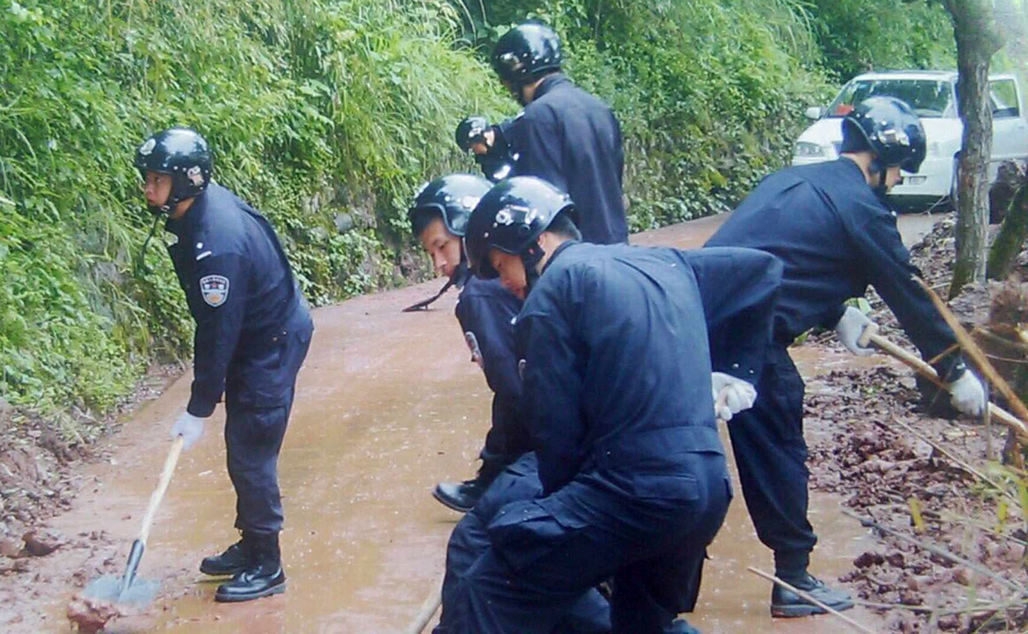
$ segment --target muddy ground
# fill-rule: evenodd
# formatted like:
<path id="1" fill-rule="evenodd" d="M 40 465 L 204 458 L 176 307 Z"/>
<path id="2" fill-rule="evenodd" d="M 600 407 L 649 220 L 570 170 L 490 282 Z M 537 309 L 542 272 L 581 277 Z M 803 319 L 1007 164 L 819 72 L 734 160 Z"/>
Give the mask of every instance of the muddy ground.
<path id="1" fill-rule="evenodd" d="M 400 315 L 397 309 L 435 290 L 437 282 L 354 300 L 318 311 L 319 332 L 304 372 L 280 468 L 289 525 L 282 537 L 291 589 L 285 595 L 240 606 L 216 606 L 209 600 L 215 586 L 195 574 L 195 561 L 229 542 L 231 488 L 225 475 L 219 429 L 210 429 L 199 447 L 184 456 L 157 521 L 141 573 L 162 580 L 162 593 L 146 613 L 112 621 L 111 631 L 400 631 L 429 594 L 441 568 L 446 537 L 457 518 L 426 495 L 436 480 L 469 477 L 488 415 L 485 388 L 477 369 L 453 350 L 462 345 L 452 317 L 452 299 L 426 314 Z M 875 631 L 1018 630 L 1025 621 L 1020 604 L 1000 611 L 1025 586 L 1023 484 L 985 456 L 1002 450 L 1005 434 L 967 420 L 952 421 L 924 416 L 910 370 L 880 355 L 856 361 L 828 336 L 812 336 L 792 350 L 808 383 L 806 428 L 812 476 L 811 520 L 822 539 L 813 559 L 814 572 L 847 587 L 864 602 L 914 606 L 887 610 L 862 605 L 848 614 Z M 118 420 L 95 423 L 98 440 L 67 443 L 36 420 L 12 421 L 9 411 L 0 438 L 0 629 L 13 632 L 68 631 L 63 609 L 72 593 L 101 573 L 119 574 L 166 449 L 165 428 L 188 394 L 188 375 L 167 387 L 166 371 L 148 380 Z M 844 631 L 831 616 L 776 622 L 767 616 L 768 585 L 745 571 L 748 565 L 770 570 L 769 553 L 756 541 L 737 488 L 737 499 L 713 548 L 698 609 L 690 620 L 709 632 L 761 631 L 794 632 Z M 697 247 L 720 221 L 713 217 L 636 237 L 635 242 Z M 940 262 L 951 245 L 937 235 L 914 254 L 924 263 Z M 924 231 L 935 219 L 903 218 L 905 238 Z M 884 333 L 902 341 L 872 296 Z M 849 512 L 907 537 L 867 529 Z M 416 332 L 424 327 L 441 333 L 439 340 L 423 341 Z M 934 283 L 947 272 L 926 267 Z"/>

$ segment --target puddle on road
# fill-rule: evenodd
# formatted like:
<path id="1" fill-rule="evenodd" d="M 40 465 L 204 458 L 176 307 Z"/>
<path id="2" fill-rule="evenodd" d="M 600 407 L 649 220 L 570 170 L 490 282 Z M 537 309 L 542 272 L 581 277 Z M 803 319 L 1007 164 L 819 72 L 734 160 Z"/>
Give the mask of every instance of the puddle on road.
<path id="1" fill-rule="evenodd" d="M 237 539 L 232 527 L 234 496 L 225 469 L 220 419 L 214 419 L 198 447 L 184 454 L 156 521 L 140 575 L 162 580 L 162 595 L 145 621 L 122 623 L 115 631 L 147 630 L 225 632 L 393 632 L 403 630 L 435 587 L 443 568 L 446 540 L 459 516 L 434 502 L 429 492 L 437 481 L 470 478 L 488 421 L 490 395 L 481 373 L 469 358 L 452 311 L 456 293 L 449 293 L 429 312 L 401 313 L 399 309 L 436 291 L 438 280 L 413 287 L 355 299 L 316 311 L 316 337 L 304 369 L 279 466 L 287 523 L 281 539 L 289 589 L 284 595 L 238 605 L 213 604 L 215 586 L 197 572 L 198 561 Z M 188 375 L 140 413 L 115 440 L 117 465 L 90 465 L 86 475 L 100 479 L 94 491 L 84 490 L 72 511 L 50 523 L 67 534 L 104 529 L 125 545 L 111 556 L 122 562 L 164 460 L 166 424 L 187 399 Z M 771 553 L 757 541 L 737 483 L 735 500 L 711 552 L 696 613 L 689 620 L 707 632 L 819 632 L 839 629 L 830 616 L 795 620 L 771 620 L 768 610 L 770 584 L 745 570 L 748 565 L 772 572 Z M 864 530 L 841 514 L 838 498 L 812 493 L 810 518 L 821 540 L 813 556 L 813 572 L 830 580 L 850 569 L 852 559 L 872 543 Z M 717 219 L 704 219 L 694 225 L 673 227 L 633 238 L 635 243 L 699 246 L 716 227 Z M 835 363 L 853 363 L 854 357 L 815 359 L 802 347 L 795 355 L 803 373 L 827 371 Z M 48 610 L 46 623 L 61 623 L 70 588 Z M 857 609 L 849 613 L 866 624 L 880 621 Z"/>

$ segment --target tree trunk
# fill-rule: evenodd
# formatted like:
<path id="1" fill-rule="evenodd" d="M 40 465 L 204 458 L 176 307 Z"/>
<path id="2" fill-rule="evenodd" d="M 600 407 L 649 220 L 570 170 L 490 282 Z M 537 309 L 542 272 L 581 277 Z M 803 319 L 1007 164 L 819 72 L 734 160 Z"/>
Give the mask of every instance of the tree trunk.
<path id="1" fill-rule="evenodd" d="M 957 50 L 959 108 L 963 126 L 962 148 L 957 165 L 957 191 L 956 260 L 949 295 L 954 297 L 966 283 L 972 281 L 984 282 L 986 274 L 986 232 L 988 224 L 988 188 L 987 169 L 992 147 L 992 113 L 988 98 L 988 76 L 991 57 L 1002 45 L 1002 39 L 996 27 L 991 0 L 944 0 L 953 21 Z"/>
<path id="2" fill-rule="evenodd" d="M 989 252 L 987 271 L 988 278 L 1002 280 L 1008 275 L 1012 263 L 1020 251 L 1028 234 L 1028 180 L 1023 179 L 1008 209 L 996 238 Z"/>

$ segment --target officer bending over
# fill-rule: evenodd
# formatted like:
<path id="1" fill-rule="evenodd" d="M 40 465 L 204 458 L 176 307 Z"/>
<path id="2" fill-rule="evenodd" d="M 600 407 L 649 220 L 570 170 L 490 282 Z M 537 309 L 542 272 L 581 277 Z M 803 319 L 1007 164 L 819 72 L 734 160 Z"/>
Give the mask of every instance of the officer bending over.
<path id="1" fill-rule="evenodd" d="M 431 258 L 436 272 L 447 276 L 461 290 L 455 312 L 474 361 L 483 369 L 488 385 L 494 393 L 492 405 L 492 423 L 480 455 L 482 465 L 476 478 L 460 483 L 439 482 L 433 493 L 436 499 L 451 509 L 463 512 L 469 511 L 496 476 L 528 449 L 528 440 L 518 410 L 521 388 L 514 348 L 512 320 L 520 310 L 522 302 L 495 281 L 474 278 L 467 269 L 462 240 L 470 212 L 492 185 L 483 178 L 465 174 L 453 174 L 428 182 L 416 195 L 408 214 L 412 229 Z"/>
<path id="2" fill-rule="evenodd" d="M 168 217 L 165 226 L 179 241 L 167 248 L 196 325 L 194 348 L 194 376 L 189 403 L 170 431 L 173 437 L 183 435 L 186 448 L 200 438 L 205 422 L 225 393 L 227 468 L 237 496 L 235 528 L 242 530 L 242 539 L 221 554 L 203 559 L 199 569 L 206 574 L 233 577 L 216 589 L 215 601 L 244 601 L 283 592 L 286 579 L 282 569 L 278 537 L 283 521 L 276 465 L 294 395 L 296 377 L 308 349 L 313 328 L 309 312 L 275 232 L 264 217 L 225 188 L 211 181 L 212 162 L 207 143 L 194 129 L 174 127 L 148 138 L 136 151 L 135 164 L 144 179 L 144 193 L 150 212 Z"/>
<path id="3" fill-rule="evenodd" d="M 808 573 L 809 556 L 817 540 L 807 519 L 807 452 L 802 425 L 804 384 L 786 350 L 797 336 L 815 326 L 833 327 L 844 345 L 856 355 L 871 354 L 857 342 L 869 320 L 858 310 L 842 303 L 849 298 L 862 296 L 871 283 L 890 307 L 917 348 L 948 384 L 954 406 L 963 413 L 978 415 L 985 404 L 984 389 L 956 352 L 955 339 L 923 290 L 911 278 L 919 273 L 911 264 L 884 194 L 901 179 L 901 169 L 915 174 L 926 153 L 925 134 L 918 118 L 906 103 L 890 97 L 873 97 L 859 104 L 843 121 L 842 157 L 835 161 L 783 169 L 765 178 L 706 244 L 713 247 L 735 246 L 757 248 L 776 255 L 785 265 L 781 294 L 774 315 L 774 339 L 758 384 L 756 406 L 734 418 L 729 428 L 747 506 L 761 541 L 774 550 L 776 575 L 837 610 L 853 607 L 848 594 L 828 587 Z M 773 616 L 790 617 L 824 612 L 791 592 L 775 586 L 770 606 Z"/>
<path id="4" fill-rule="evenodd" d="M 522 363 L 525 418 L 537 456 L 541 495 L 510 501 L 497 511 L 487 526 L 489 545 L 444 601 L 448 633 L 549 632 L 599 583 L 613 576 L 610 610 L 614 632 L 655 633 L 669 630 L 677 613 L 692 609 L 704 552 L 723 520 L 731 492 L 712 407 L 711 356 L 732 360 L 721 368 L 734 391 L 760 368 L 770 332 L 771 306 L 776 295 L 781 267 L 772 256 L 749 250 L 732 249 L 695 253 L 579 243 L 570 197 L 537 178 L 516 177 L 495 185 L 474 210 L 465 237 L 473 270 L 484 277 L 496 277 L 515 294 L 528 296 L 514 328 Z"/>
<path id="5" fill-rule="evenodd" d="M 497 41 L 492 54 L 492 66 L 503 84 L 524 108 L 523 114 L 482 132 L 490 156 L 513 157 L 513 175 L 539 177 L 565 191 L 577 202 L 580 215 L 578 225 L 585 241 L 601 244 L 628 242 L 628 232 L 622 188 L 623 154 L 620 126 L 610 106 L 578 87 L 561 72 L 563 57 L 560 39 L 550 27 L 535 23 L 525 23 L 512 28 Z"/>

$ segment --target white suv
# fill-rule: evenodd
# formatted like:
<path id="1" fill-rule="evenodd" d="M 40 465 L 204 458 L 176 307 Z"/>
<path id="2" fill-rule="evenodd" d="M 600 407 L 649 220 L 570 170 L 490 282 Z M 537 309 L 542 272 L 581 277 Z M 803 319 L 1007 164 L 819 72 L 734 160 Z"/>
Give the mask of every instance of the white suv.
<path id="1" fill-rule="evenodd" d="M 841 119 L 858 103 L 871 96 L 892 96 L 907 102 L 921 118 L 926 133 L 927 155 L 917 175 L 905 174 L 903 183 L 895 187 L 891 193 L 900 200 L 912 204 L 934 204 L 948 201 L 955 187 L 955 154 L 960 150 L 962 141 L 962 125 L 957 109 L 957 72 L 939 71 L 892 71 L 860 74 L 846 84 L 828 108 L 813 107 L 807 109 L 806 116 L 817 120 L 800 135 L 794 150 L 793 166 L 837 159 L 841 136 Z M 1028 161 L 1028 125 L 1023 115 L 1021 95 L 1014 75 L 998 74 L 989 77 L 989 96 L 993 111 L 993 145 L 988 175 L 990 182 L 994 180 L 999 163 L 1010 159 Z"/>

